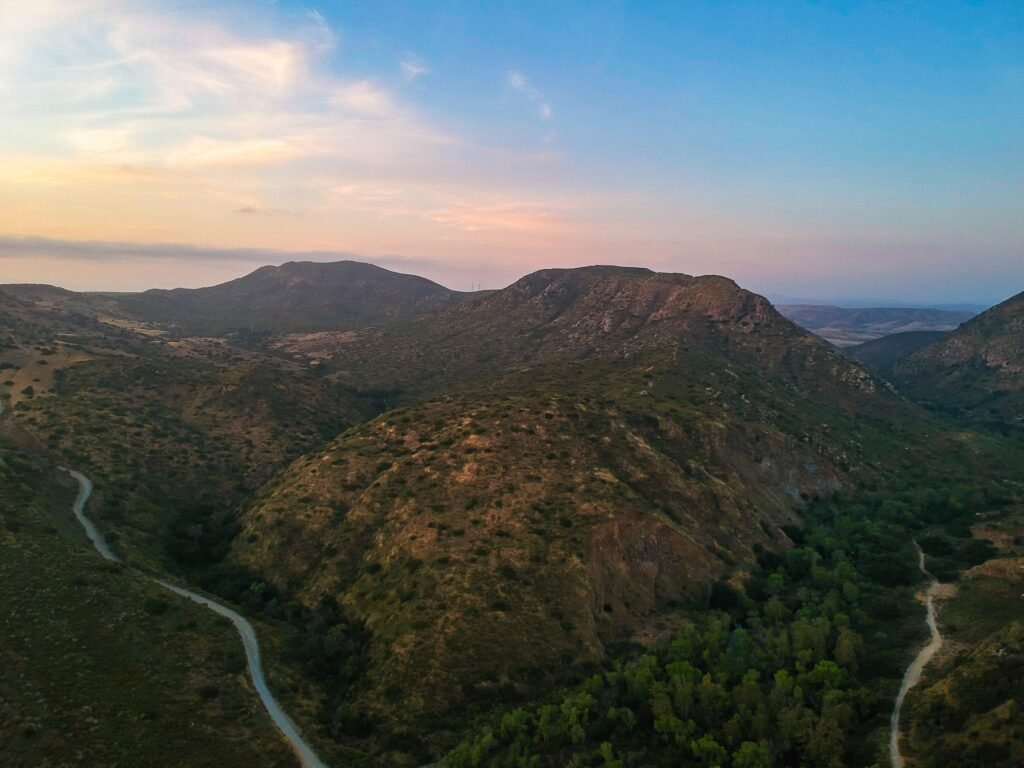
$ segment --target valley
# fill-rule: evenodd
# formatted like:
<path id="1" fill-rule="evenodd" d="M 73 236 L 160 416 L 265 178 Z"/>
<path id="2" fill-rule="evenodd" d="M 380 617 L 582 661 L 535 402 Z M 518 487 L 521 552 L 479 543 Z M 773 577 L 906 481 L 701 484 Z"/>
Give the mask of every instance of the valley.
<path id="1" fill-rule="evenodd" d="M 956 330 L 960 325 L 975 316 L 973 311 L 920 308 L 853 308 L 822 305 L 807 305 L 783 304 L 777 307 L 782 315 L 840 348 L 854 347 L 895 335 L 912 334 L 939 334 Z"/>
<path id="2" fill-rule="evenodd" d="M 92 541 L 133 566 L 110 564 L 129 582 L 137 572 L 202 605 L 159 597 L 162 614 L 218 611 L 218 642 L 240 662 L 217 690 L 251 698 L 249 722 L 274 764 L 289 764 L 280 730 L 309 735 L 306 765 L 657 765 L 691 761 L 726 765 L 871 765 L 886 758 L 893 701 L 922 637 L 914 536 L 929 557 L 940 539 L 950 552 L 935 573 L 947 582 L 978 562 L 969 526 L 982 512 L 994 523 L 1022 513 L 1024 447 L 1010 430 L 994 430 L 917 394 L 904 372 L 935 347 L 990 320 L 987 313 L 946 338 L 903 344 L 874 373 L 783 317 L 769 302 L 727 280 L 607 266 L 535 272 L 499 291 L 458 294 L 421 280 L 345 263 L 267 268 L 225 286 L 195 291 L 78 294 L 42 286 L 3 286 L 1 364 L 18 379 L 5 390 L 0 436 L 10 464 L 5 480 L 31 498 L 66 465 L 96 483 L 84 523 L 97 526 Z M 30 506 L 40 529 L 63 520 L 38 546 L 82 547 L 81 528 L 64 514 Z M 919 742 L 917 697 L 944 668 L 941 659 L 906 696 L 904 749 L 910 766 Z M 275 718 L 266 717 L 244 674 L 247 653 L 258 693 Z M 178 670 L 172 653 L 152 657 L 154 672 Z M 259 682 L 254 631 L 259 634 L 268 682 Z M 22 547 L 26 528 L 17 523 L 7 546 Z"/>

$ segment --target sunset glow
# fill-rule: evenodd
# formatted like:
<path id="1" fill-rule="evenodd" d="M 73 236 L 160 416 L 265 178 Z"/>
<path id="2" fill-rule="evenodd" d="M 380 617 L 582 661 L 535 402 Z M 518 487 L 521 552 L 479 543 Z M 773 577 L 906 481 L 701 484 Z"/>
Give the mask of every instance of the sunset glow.
<path id="1" fill-rule="evenodd" d="M 942 3 L 913 10 L 887 3 L 744 5 L 701 3 L 501 4 L 483 11 L 457 3 L 399 4 L 386 14 L 374 3 L 183 3 L 100 0 L 0 1 L 0 282 L 43 282 L 84 289 L 196 286 L 231 278 L 269 261 L 355 257 L 431 277 L 455 288 L 498 287 L 537 267 L 613 262 L 696 274 L 723 273 L 760 292 L 994 302 L 1024 283 L 1024 5 Z"/>

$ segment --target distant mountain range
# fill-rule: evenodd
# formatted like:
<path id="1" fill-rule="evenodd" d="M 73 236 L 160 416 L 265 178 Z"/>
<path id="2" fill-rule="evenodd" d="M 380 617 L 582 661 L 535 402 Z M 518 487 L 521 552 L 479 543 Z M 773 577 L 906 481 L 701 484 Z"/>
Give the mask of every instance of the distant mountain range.
<path id="1" fill-rule="evenodd" d="M 851 346 L 892 334 L 916 331 L 951 331 L 975 315 L 971 312 L 921 308 L 900 308 L 886 307 L 850 308 L 826 305 L 798 305 L 787 304 L 776 306 L 782 314 L 798 324 L 838 346 Z"/>
<path id="2" fill-rule="evenodd" d="M 909 300 L 866 297 L 850 297 L 826 299 L 801 297 L 797 297 L 783 294 L 769 293 L 765 296 L 776 305 L 801 305 L 828 306 L 853 309 L 869 307 L 874 308 L 894 308 L 933 309 L 952 312 L 965 312 L 975 315 L 980 313 L 991 307 L 992 303 L 948 302 L 925 302 Z"/>

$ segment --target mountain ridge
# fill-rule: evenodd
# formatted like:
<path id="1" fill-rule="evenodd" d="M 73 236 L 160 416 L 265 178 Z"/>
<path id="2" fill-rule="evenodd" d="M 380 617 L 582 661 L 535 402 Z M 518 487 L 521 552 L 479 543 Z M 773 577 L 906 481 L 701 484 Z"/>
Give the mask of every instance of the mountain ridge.
<path id="1" fill-rule="evenodd" d="M 417 722 L 474 704 L 494 690 L 517 696 L 541 693 L 557 681 L 567 653 L 585 665 L 601 658 L 609 645 L 660 633 L 652 623 L 695 598 L 714 580 L 752 564 L 756 551 L 791 547 L 785 527 L 796 523 L 801 505 L 878 471 L 872 464 L 905 459 L 893 432 L 919 412 L 866 370 L 776 312 L 769 301 L 719 276 L 697 277 L 603 267 L 533 272 L 502 291 L 471 299 L 419 320 L 339 342 L 331 357 L 317 350 L 327 376 L 398 393 L 385 414 L 349 430 L 279 473 L 244 509 L 229 561 L 261 575 L 278 595 L 312 606 L 329 599 L 343 605 L 370 633 L 365 674 L 356 700 L 376 722 Z M 401 708 L 387 692 L 401 689 Z"/>
<path id="2" fill-rule="evenodd" d="M 1024 293 L 1020 293 L 981 314 L 944 338 L 897 362 L 892 374 L 894 382 L 911 396 L 929 405 L 954 413 L 971 421 L 1001 428 L 1007 425 L 1014 431 L 1024 430 Z"/>
<path id="3" fill-rule="evenodd" d="M 279 266 L 267 265 L 239 278 L 204 288 L 153 289 L 140 293 L 104 293 L 94 294 L 149 322 L 177 325 L 188 331 L 215 332 L 250 329 L 256 331 L 295 331 L 347 329 L 411 319 L 462 299 L 469 295 L 449 289 L 425 278 L 392 271 L 369 263 L 347 260 L 335 262 L 287 262 Z"/>

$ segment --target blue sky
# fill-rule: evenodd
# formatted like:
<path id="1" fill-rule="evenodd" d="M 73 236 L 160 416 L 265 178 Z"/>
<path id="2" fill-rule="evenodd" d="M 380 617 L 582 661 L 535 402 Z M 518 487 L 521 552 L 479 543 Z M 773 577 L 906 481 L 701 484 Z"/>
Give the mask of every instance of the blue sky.
<path id="1" fill-rule="evenodd" d="M 0 96 L 11 106 L 0 122 L 0 281 L 41 280 L 89 288 L 208 283 L 244 272 L 259 254 L 351 253 L 463 288 L 472 282 L 496 287 L 538 267 L 615 262 L 697 274 L 722 273 L 757 291 L 809 296 L 872 296 L 924 301 L 993 301 L 1024 289 L 1024 2 L 587 2 L 114 3 L 109 0 L 43 0 L 31 6 L 0 0 Z M 190 246 L 187 273 L 168 254 L 167 242 Z M 120 244 L 106 260 L 95 242 Z M 139 244 L 131 260 L 124 244 Z"/>

